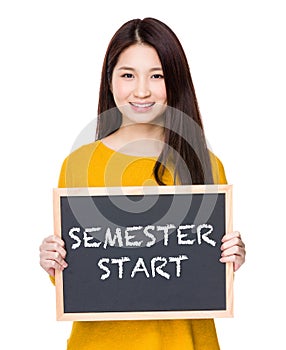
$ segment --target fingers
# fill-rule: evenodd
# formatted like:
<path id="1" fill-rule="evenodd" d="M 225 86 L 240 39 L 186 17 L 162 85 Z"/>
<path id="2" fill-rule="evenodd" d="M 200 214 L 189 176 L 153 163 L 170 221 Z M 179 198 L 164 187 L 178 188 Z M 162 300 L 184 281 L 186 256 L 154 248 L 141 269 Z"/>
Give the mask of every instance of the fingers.
<path id="1" fill-rule="evenodd" d="M 244 247 L 244 244 L 241 238 L 240 232 L 239 231 L 235 231 L 230 233 L 229 233 L 223 236 L 222 241 L 223 245 L 227 246 L 233 243 L 235 243 Z"/>
<path id="2" fill-rule="evenodd" d="M 245 245 L 242 240 L 241 237 L 240 233 L 238 231 L 234 231 L 234 232 L 226 234 L 222 239 L 222 243 L 221 248 L 222 251 L 220 261 L 224 263 L 229 262 L 233 262 L 234 266 L 234 271 L 237 271 L 245 261 L 245 257 L 246 253 L 245 249 Z"/>
<path id="3" fill-rule="evenodd" d="M 44 239 L 40 247 L 40 251 L 57 251 L 64 259 L 66 255 L 66 252 L 64 248 L 64 241 L 57 236 L 53 235 Z"/>
<path id="4" fill-rule="evenodd" d="M 57 236 L 52 235 L 44 239 L 42 243 L 39 248 L 40 252 L 40 265 L 49 275 L 54 276 L 55 274 L 55 270 L 62 270 L 68 266 L 65 260 L 64 260 L 66 256 L 66 252 L 64 248 L 64 242 Z"/>

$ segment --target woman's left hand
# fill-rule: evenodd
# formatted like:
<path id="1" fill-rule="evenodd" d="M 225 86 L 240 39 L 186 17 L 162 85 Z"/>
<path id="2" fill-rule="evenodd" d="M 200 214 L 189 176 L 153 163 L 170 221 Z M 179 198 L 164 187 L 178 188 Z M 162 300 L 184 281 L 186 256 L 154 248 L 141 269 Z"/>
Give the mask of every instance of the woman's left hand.
<path id="1" fill-rule="evenodd" d="M 222 251 L 220 261 L 224 263 L 229 262 L 233 262 L 234 264 L 234 271 L 237 271 L 245 261 L 245 257 L 246 253 L 245 249 L 245 245 L 242 240 L 241 237 L 240 233 L 237 231 L 223 235 L 221 249 Z"/>

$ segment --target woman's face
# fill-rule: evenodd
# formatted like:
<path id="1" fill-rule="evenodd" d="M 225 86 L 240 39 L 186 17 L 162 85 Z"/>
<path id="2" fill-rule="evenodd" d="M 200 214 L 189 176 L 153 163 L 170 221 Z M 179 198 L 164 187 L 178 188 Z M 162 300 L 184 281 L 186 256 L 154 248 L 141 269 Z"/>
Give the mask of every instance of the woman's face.
<path id="1" fill-rule="evenodd" d="M 122 126 L 127 125 L 140 123 L 155 124 L 161 123 L 160 118 L 167 105 L 166 88 L 161 63 L 157 53 L 153 47 L 143 44 L 136 44 L 129 47 L 122 52 L 114 69 L 112 75 L 111 90 L 113 94 L 114 100 L 118 108 L 122 114 Z"/>

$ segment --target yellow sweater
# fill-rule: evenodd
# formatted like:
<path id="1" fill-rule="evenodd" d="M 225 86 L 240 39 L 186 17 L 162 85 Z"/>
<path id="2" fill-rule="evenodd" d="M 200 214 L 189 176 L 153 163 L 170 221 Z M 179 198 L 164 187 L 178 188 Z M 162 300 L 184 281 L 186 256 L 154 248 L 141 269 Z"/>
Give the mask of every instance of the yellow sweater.
<path id="1" fill-rule="evenodd" d="M 137 321 L 114 321 L 74 322 L 68 343 L 67 350 L 142 350 L 215 350 L 219 349 L 214 320 L 209 319 L 189 320 L 159 320 Z M 59 187 L 136 186 L 157 185 L 152 173 L 156 157 L 141 158 L 116 152 L 105 146 L 100 140 L 79 148 L 66 158 L 62 167 L 59 179 Z M 221 162 L 211 153 L 211 160 L 215 183 L 226 183 L 225 173 Z M 173 184 L 171 172 L 167 171 L 164 176 L 164 182 L 171 185 Z"/>

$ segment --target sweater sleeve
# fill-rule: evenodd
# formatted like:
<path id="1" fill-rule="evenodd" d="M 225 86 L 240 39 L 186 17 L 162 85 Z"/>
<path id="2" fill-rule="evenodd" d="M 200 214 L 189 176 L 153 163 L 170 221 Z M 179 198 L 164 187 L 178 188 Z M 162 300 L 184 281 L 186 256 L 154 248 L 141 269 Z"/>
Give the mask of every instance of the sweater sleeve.
<path id="1" fill-rule="evenodd" d="M 55 277 L 54 276 L 50 276 L 49 274 L 49 277 L 51 281 L 53 284 L 54 286 L 55 284 Z"/>
<path id="2" fill-rule="evenodd" d="M 216 156 L 211 152 L 210 153 L 210 159 L 212 168 L 214 183 L 217 184 L 227 184 L 227 181 L 223 164 L 222 163 L 218 157 Z"/>
<path id="3" fill-rule="evenodd" d="M 67 159 L 69 158 L 66 158 L 63 163 L 61 169 L 58 181 L 58 187 L 61 188 L 65 188 L 66 186 L 66 175 L 67 163 Z"/>
<path id="4" fill-rule="evenodd" d="M 66 187 L 66 168 L 67 158 L 66 158 L 63 163 L 61 169 L 58 181 L 58 187 L 62 188 Z M 50 279 L 53 285 L 55 285 L 55 277 L 53 276 L 49 276 Z"/>

